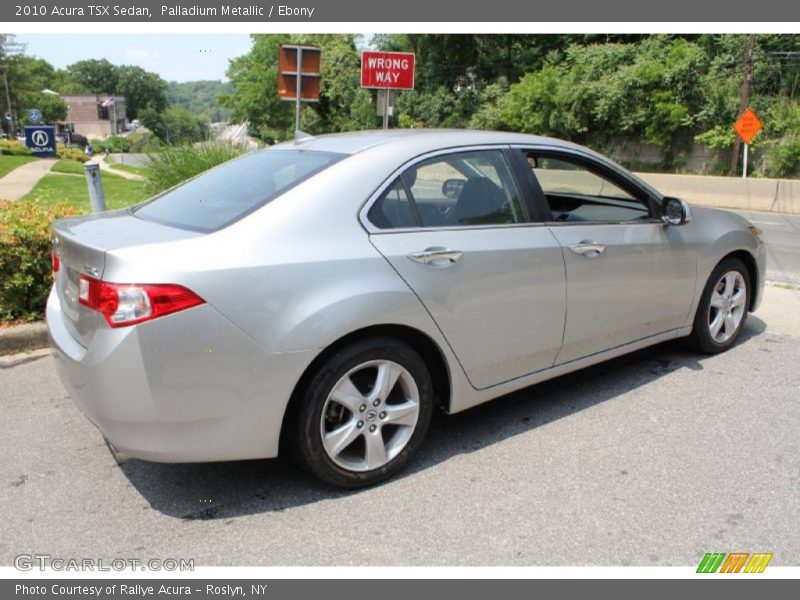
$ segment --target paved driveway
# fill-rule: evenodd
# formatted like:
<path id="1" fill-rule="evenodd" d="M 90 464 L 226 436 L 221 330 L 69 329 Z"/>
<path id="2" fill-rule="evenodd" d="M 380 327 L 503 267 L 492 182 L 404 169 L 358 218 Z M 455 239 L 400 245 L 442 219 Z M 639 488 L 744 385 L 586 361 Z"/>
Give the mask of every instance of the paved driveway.
<path id="1" fill-rule="evenodd" d="M 418 458 L 403 475 L 379 487 L 348 494 L 322 486 L 283 460 L 197 465 L 160 465 L 130 459 L 119 466 L 96 430 L 77 411 L 57 379 L 50 356 L 0 370 L 3 434 L 0 438 L 0 564 L 10 564 L 18 553 L 44 553 L 63 558 L 194 558 L 197 565 L 695 565 L 708 551 L 774 551 L 773 565 L 800 564 L 800 402 L 800 292 L 768 286 L 763 310 L 749 319 L 742 341 L 724 356 L 700 357 L 674 342 L 516 393 L 463 414 L 437 418 Z"/>

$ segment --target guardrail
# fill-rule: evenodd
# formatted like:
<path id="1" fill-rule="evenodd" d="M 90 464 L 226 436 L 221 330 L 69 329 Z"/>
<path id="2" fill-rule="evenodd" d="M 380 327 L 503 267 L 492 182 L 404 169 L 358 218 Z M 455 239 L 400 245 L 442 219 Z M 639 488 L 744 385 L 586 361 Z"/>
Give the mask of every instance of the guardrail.
<path id="1" fill-rule="evenodd" d="M 800 180 L 747 178 L 689 175 L 680 175 L 649 173 L 637 173 L 638 176 L 666 195 L 679 197 L 695 204 L 716 207 L 758 211 L 800 214 Z"/>

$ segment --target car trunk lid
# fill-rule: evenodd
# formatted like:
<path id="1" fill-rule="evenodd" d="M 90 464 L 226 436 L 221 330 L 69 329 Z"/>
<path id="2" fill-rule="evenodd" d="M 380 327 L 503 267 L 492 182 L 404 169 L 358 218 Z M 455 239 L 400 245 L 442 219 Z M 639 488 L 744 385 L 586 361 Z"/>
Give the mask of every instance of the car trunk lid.
<path id="1" fill-rule="evenodd" d="M 85 347 L 90 343 L 99 325 L 101 317 L 99 313 L 79 303 L 80 280 L 81 274 L 101 280 L 105 271 L 107 252 L 130 246 L 165 242 L 197 237 L 198 233 L 139 219 L 124 210 L 59 220 L 52 225 L 54 251 L 59 260 L 59 268 L 55 278 L 56 289 L 62 308 L 65 325 L 75 339 Z"/>

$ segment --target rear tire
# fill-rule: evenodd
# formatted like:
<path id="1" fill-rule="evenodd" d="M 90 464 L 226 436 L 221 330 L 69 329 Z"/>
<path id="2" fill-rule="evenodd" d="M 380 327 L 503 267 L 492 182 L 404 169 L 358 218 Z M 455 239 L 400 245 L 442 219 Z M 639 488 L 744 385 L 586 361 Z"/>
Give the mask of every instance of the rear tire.
<path id="1" fill-rule="evenodd" d="M 748 270 L 741 260 L 731 257 L 720 262 L 710 275 L 702 294 L 689 340 L 693 347 L 704 353 L 713 354 L 727 350 L 735 343 L 746 321 L 751 295 L 751 284 Z"/>
<path id="2" fill-rule="evenodd" d="M 328 359 L 302 390 L 297 414 L 292 425 L 291 450 L 300 464 L 309 472 L 330 485 L 350 489 L 372 485 L 390 477 L 406 465 L 421 445 L 431 419 L 434 395 L 431 377 L 423 360 L 410 346 L 394 338 L 379 337 L 360 340 L 337 350 Z"/>

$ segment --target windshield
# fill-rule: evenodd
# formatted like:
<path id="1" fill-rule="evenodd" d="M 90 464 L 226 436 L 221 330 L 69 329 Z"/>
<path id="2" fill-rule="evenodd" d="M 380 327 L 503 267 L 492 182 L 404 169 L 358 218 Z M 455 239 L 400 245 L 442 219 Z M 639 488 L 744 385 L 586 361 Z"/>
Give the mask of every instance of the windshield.
<path id="1" fill-rule="evenodd" d="M 134 210 L 134 214 L 138 217 L 181 228 L 207 232 L 218 230 L 256 210 L 303 180 L 319 172 L 345 156 L 340 154 L 302 150 L 265 150 L 250 153 L 217 167 L 166 192 Z"/>

